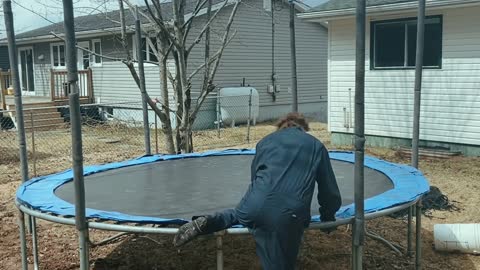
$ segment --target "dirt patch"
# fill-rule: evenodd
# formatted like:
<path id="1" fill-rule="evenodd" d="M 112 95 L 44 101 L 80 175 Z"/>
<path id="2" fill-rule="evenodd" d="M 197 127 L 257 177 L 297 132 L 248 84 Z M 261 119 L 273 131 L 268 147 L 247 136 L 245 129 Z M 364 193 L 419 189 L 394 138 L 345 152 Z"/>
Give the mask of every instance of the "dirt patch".
<path id="1" fill-rule="evenodd" d="M 478 208 L 478 194 L 480 194 L 480 158 L 455 157 L 447 160 L 421 159 L 420 168 L 432 185 L 436 186 L 460 207 L 460 211 L 433 211 L 432 218 L 423 217 L 422 230 L 423 243 L 422 248 L 424 269 L 480 269 L 480 257 L 462 254 L 444 254 L 436 252 L 433 248 L 433 225 L 439 223 L 480 223 L 480 208 Z M 215 239 L 207 237 L 195 241 L 180 251 L 173 249 L 171 244 L 172 236 L 133 235 L 113 244 L 90 249 L 91 269 L 215 269 L 216 259 Z M 0 163 L 0 263 L 0 269 L 19 269 L 21 264 L 16 211 L 13 200 L 20 178 L 18 162 L 13 161 L 8 164 Z M 351 239 L 351 227 L 343 226 L 330 235 L 315 231 L 307 231 L 299 259 L 299 269 L 350 269 Z M 39 239 L 40 269 L 78 269 L 79 265 L 76 233 L 74 228 L 42 221 L 38 221 L 39 227 Z M 105 139 L 112 130 L 105 130 L 104 133 L 92 132 L 85 130 L 86 141 L 84 153 L 86 164 L 93 164 L 124 160 L 140 156 L 143 152 L 143 133 L 115 132 L 115 144 Z M 256 141 L 275 129 L 271 124 L 250 129 L 250 143 L 246 142 L 246 127 L 222 130 L 221 136 L 214 130 L 196 134 L 196 151 L 229 147 L 242 148 L 254 147 Z M 255 246 L 251 236 L 227 236 L 224 240 L 225 269 L 261 269 L 255 253 Z M 397 255 L 380 243 L 368 238 L 365 247 L 365 269 L 414 269 L 413 260 L 403 255 Z M 51 137 L 40 137 L 39 141 L 51 141 L 58 138 L 57 147 L 43 147 L 41 151 L 55 154 L 38 159 L 37 172 L 40 175 L 57 172 L 71 167 L 69 147 L 63 145 L 69 142 L 68 133 L 50 133 Z M 367 222 L 368 229 L 384 237 L 405 247 L 406 243 L 406 224 L 404 220 L 385 217 Z M 409 160 L 400 156 L 395 150 L 379 148 L 367 148 L 367 154 L 397 163 L 408 164 Z M 325 125 L 313 123 L 311 133 L 322 140 L 332 150 L 330 138 Z M 95 242 L 116 233 L 91 230 L 91 239 Z M 160 134 L 158 138 L 160 152 L 162 143 Z M 29 246 L 29 263 L 33 263 Z"/>
<path id="2" fill-rule="evenodd" d="M 17 163 L 20 161 L 18 147 L 8 147 L 0 146 L 0 153 L 2 153 L 0 157 L 0 164 L 6 164 Z M 39 159 L 43 159 L 51 157 L 53 155 L 52 153 L 40 152 L 35 152 L 35 157 Z M 33 159 L 34 155 L 33 151 L 27 151 L 27 155 L 28 159 Z"/>

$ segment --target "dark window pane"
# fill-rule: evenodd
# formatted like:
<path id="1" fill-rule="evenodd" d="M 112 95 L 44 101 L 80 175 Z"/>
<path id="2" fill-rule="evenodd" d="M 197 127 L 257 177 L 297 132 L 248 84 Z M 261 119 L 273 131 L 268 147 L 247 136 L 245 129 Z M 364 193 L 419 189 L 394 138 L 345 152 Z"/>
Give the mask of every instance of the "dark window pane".
<path id="1" fill-rule="evenodd" d="M 375 27 L 375 31 L 374 35 L 375 39 L 374 47 L 375 67 L 404 67 L 405 41 L 405 27 L 404 23 L 389 23 L 387 24 L 377 24 Z"/>
<path id="2" fill-rule="evenodd" d="M 20 58 L 21 68 L 21 74 L 22 90 L 25 91 L 27 90 L 27 70 L 26 68 L 27 64 L 26 55 L 26 51 L 22 51 L 20 52 L 21 60 Z"/>
<path id="3" fill-rule="evenodd" d="M 94 42 L 94 52 L 97 54 L 101 54 L 101 43 L 99 42 Z M 101 63 L 102 61 L 101 57 L 97 55 L 95 55 L 95 63 Z"/>
<path id="4" fill-rule="evenodd" d="M 147 39 L 143 38 L 140 40 L 142 41 L 141 48 L 142 54 L 142 58 L 145 60 L 147 60 L 147 54 L 146 47 L 147 49 L 146 44 L 146 40 Z"/>
<path id="5" fill-rule="evenodd" d="M 155 46 L 154 48 L 150 48 L 149 53 L 150 51 L 150 61 L 157 62 L 158 62 L 158 60 L 155 53 L 157 50 L 157 40 L 156 38 L 152 38 L 150 39 L 153 45 L 154 46 Z"/>
<path id="6" fill-rule="evenodd" d="M 442 26 L 439 22 L 438 24 L 427 24 L 425 27 L 425 37 L 424 66 L 441 66 L 442 38 Z"/>
<path id="7" fill-rule="evenodd" d="M 431 19 L 427 19 L 425 22 L 424 53 L 424 66 L 440 66 L 441 62 L 442 40 L 442 26 L 439 18 L 435 18 Z M 408 31 L 408 66 L 415 67 L 416 51 L 416 41 L 417 27 L 416 23 L 409 26 Z"/>
<path id="8" fill-rule="evenodd" d="M 65 50 L 64 45 L 59 45 L 60 57 L 60 64 L 58 65 L 62 66 L 65 66 Z"/>
<path id="9" fill-rule="evenodd" d="M 90 65 L 90 54 L 88 52 L 84 51 L 83 52 L 83 69 L 88 69 Z"/>
<path id="10" fill-rule="evenodd" d="M 54 66 L 58 66 L 59 64 L 58 47 L 59 46 L 53 46 L 53 64 Z"/>
<path id="11" fill-rule="evenodd" d="M 407 43 L 408 41 L 408 61 L 407 65 L 410 66 L 415 66 L 416 64 L 416 45 L 417 39 L 416 41 L 417 31 L 417 26 L 416 22 L 408 25 L 408 38 Z"/>

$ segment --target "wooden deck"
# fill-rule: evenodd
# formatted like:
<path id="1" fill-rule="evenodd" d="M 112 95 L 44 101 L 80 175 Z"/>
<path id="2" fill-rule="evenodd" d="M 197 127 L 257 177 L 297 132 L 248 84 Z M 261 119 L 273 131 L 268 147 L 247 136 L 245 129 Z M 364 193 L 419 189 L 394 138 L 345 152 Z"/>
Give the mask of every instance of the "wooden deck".
<path id="1" fill-rule="evenodd" d="M 25 105 L 25 109 L 29 105 L 41 104 L 47 107 L 68 105 L 68 100 L 69 90 L 67 84 L 67 71 L 61 71 L 51 70 L 50 83 L 50 96 L 30 96 L 22 95 L 22 104 Z M 86 70 L 80 70 L 79 73 L 78 87 L 79 91 L 81 104 L 93 103 L 94 101 L 92 72 L 90 68 Z M 11 109 L 15 102 L 13 95 L 7 95 L 7 89 L 11 86 L 12 80 L 10 71 L 2 71 L 0 68 L 0 110 L 6 110 Z"/>

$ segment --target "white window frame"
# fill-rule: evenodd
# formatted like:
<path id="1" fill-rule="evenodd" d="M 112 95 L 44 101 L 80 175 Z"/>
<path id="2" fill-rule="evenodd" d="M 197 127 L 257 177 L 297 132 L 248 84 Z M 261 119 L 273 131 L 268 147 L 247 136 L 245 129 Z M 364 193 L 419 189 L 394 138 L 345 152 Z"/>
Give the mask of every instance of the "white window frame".
<path id="1" fill-rule="evenodd" d="M 135 60 L 138 60 L 137 51 L 137 45 L 138 47 L 137 41 L 135 33 L 133 36 L 132 34 L 132 40 L 133 48 L 132 55 L 133 55 Z M 150 43 L 146 42 L 146 48 L 147 52 L 146 53 L 146 58 L 148 58 L 143 60 L 145 61 L 150 61 L 150 53 L 152 53 L 150 47 Z M 144 65 L 150 65 L 155 66 L 155 64 L 149 63 L 144 63 Z M 142 39 L 147 37 L 143 36 L 142 35 Z M 151 36 L 150 38 L 152 38 Z"/>
<path id="2" fill-rule="evenodd" d="M 27 50 L 31 50 L 32 52 L 32 59 L 33 71 L 33 75 L 34 91 L 32 92 L 28 91 L 24 91 L 22 90 L 22 94 L 25 95 L 35 95 L 36 88 L 35 87 L 36 78 L 35 65 L 35 51 L 33 46 L 23 46 L 25 47 L 20 47 L 17 49 L 18 69 L 19 76 L 20 82 L 20 88 L 23 89 L 22 75 L 21 60 L 21 51 Z"/>
<path id="3" fill-rule="evenodd" d="M 66 54 L 65 49 L 66 49 L 65 43 L 61 43 L 61 42 L 59 43 L 52 43 L 51 42 L 50 47 L 51 65 L 53 69 L 66 69 L 66 55 L 64 57 L 65 61 L 65 65 L 63 65 L 55 66 L 54 63 L 53 47 L 58 46 L 58 55 L 59 65 L 60 63 L 60 52 L 59 48 L 60 45 L 64 47 L 64 53 Z"/>
<path id="4" fill-rule="evenodd" d="M 92 45 L 91 50 L 92 52 L 97 53 L 100 55 L 102 54 L 102 44 L 101 39 L 92 39 L 91 41 Z M 98 57 L 100 58 L 100 62 L 98 64 L 96 61 L 96 56 L 95 54 L 91 54 L 91 58 L 90 63 L 91 66 L 102 66 L 103 62 L 103 61 L 102 57 Z M 95 49 L 95 44 L 98 43 L 100 44 L 100 52 L 96 52 Z"/>

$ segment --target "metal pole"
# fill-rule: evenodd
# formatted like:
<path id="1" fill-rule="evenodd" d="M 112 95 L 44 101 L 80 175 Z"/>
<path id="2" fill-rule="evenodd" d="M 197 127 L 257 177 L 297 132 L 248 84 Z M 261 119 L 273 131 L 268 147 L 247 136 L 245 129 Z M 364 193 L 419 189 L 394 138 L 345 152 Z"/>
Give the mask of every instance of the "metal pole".
<path id="1" fill-rule="evenodd" d="M 363 250 L 365 235 L 364 199 L 364 146 L 365 142 L 364 129 L 364 101 L 365 79 L 365 44 L 366 0 L 357 0 L 356 11 L 356 73 L 355 77 L 356 81 L 355 88 L 355 119 L 354 136 L 355 140 L 354 144 L 355 152 L 354 183 L 355 190 L 354 194 L 355 208 L 355 214 L 353 231 L 352 264 L 353 269 L 358 270 L 362 269 L 363 257 Z"/>
<path id="2" fill-rule="evenodd" d="M 221 235 L 217 235 L 216 239 L 217 249 L 217 270 L 222 270 L 224 269 L 224 265 L 223 248 L 223 236 Z"/>
<path id="3" fill-rule="evenodd" d="M 21 252 L 22 270 L 28 270 L 27 252 L 26 237 L 25 218 L 25 217 L 24 213 L 20 210 L 18 214 L 19 232 L 20 236 Z"/>
<path id="4" fill-rule="evenodd" d="M 295 30 L 295 6 L 293 0 L 289 0 L 290 8 L 290 36 L 291 58 L 291 73 L 292 79 L 291 83 L 292 97 L 292 111 L 294 112 L 298 112 L 298 106 L 297 83 L 297 76 L 296 57 L 296 53 Z"/>
<path id="5" fill-rule="evenodd" d="M 145 143 L 145 149 L 146 155 L 151 155 L 150 136 L 150 130 L 149 126 L 148 113 L 147 100 L 145 79 L 144 66 L 144 60 L 142 56 L 141 35 L 141 29 L 139 15 L 138 11 L 138 7 L 136 7 L 135 30 L 137 48 L 138 70 L 140 82 L 140 88 L 142 95 L 142 105 L 143 115 Z"/>
<path id="6" fill-rule="evenodd" d="M 247 143 L 250 143 L 250 136 L 251 122 L 251 118 L 252 102 L 252 95 L 253 91 L 254 90 L 250 89 L 249 102 L 249 112 L 247 126 Z"/>
<path id="7" fill-rule="evenodd" d="M 158 125 L 157 117 L 156 113 L 154 117 L 155 121 L 155 142 L 156 154 L 160 153 L 159 152 L 158 141 Z"/>
<path id="8" fill-rule="evenodd" d="M 32 218 L 31 223 L 32 221 L 32 243 L 33 247 L 32 250 L 34 261 L 34 269 L 37 270 L 39 269 L 38 250 L 37 232 L 36 219 L 37 218 Z"/>
<path id="9" fill-rule="evenodd" d="M 416 270 L 420 270 L 422 269 L 421 258 L 422 255 L 421 250 L 422 246 L 421 231 L 421 218 L 422 214 L 421 209 L 421 199 L 416 205 L 416 255 L 415 268 Z"/>
<path id="10" fill-rule="evenodd" d="M 13 14 L 10 0 L 4 0 L 3 5 L 5 25 L 7 35 L 9 56 L 11 74 L 11 78 L 13 82 L 14 91 L 15 113 L 19 149 L 20 169 L 22 182 L 27 181 L 29 177 L 28 172 L 28 163 L 27 148 L 25 132 L 25 128 L 23 107 L 20 84 L 18 69 L 18 65 L 17 50 L 15 38 L 15 32 L 13 18 Z M 28 217 L 29 230 L 30 232 L 30 217 Z"/>
<path id="11" fill-rule="evenodd" d="M 276 87 L 276 77 L 277 79 L 275 64 L 275 4 L 274 0 L 271 0 L 271 7 L 272 5 L 271 12 L 271 25 L 272 23 L 271 30 L 272 30 L 271 34 L 272 40 L 271 48 L 272 66 L 272 72 L 271 76 L 273 92 L 272 94 L 273 100 L 274 102 L 276 99 L 276 93 L 275 95 Z"/>
<path id="12" fill-rule="evenodd" d="M 424 46 L 424 31 L 425 27 L 424 23 L 425 19 L 425 0 L 419 0 L 418 18 L 417 25 L 417 33 L 416 56 L 415 83 L 414 94 L 414 113 L 413 126 L 412 149 L 412 167 L 418 168 L 419 141 L 420 125 L 420 116 L 421 98 L 422 76 L 423 68 Z"/>
<path id="13" fill-rule="evenodd" d="M 75 221 L 79 236 L 79 244 L 80 270 L 87 270 L 89 266 L 88 228 L 88 225 L 85 214 L 85 191 L 83 173 L 82 135 L 81 124 L 81 118 L 78 83 L 77 56 L 76 41 L 74 23 L 74 13 L 72 0 L 63 0 L 65 37 L 66 59 L 68 85 L 71 91 L 69 98 L 71 121 L 72 145 L 73 173 L 75 193 Z"/>
<path id="14" fill-rule="evenodd" d="M 407 229 L 407 256 L 411 257 L 413 253 L 412 247 L 413 237 L 413 225 L 412 221 L 413 215 L 413 208 L 411 205 L 408 209 Z"/>
<path id="15" fill-rule="evenodd" d="M 221 106 L 220 101 L 221 103 L 220 91 L 218 91 L 217 94 L 217 130 L 218 138 L 220 138 L 220 128 L 221 114 L 220 109 L 221 111 Z"/>

